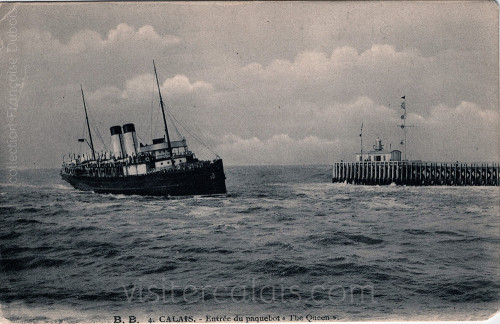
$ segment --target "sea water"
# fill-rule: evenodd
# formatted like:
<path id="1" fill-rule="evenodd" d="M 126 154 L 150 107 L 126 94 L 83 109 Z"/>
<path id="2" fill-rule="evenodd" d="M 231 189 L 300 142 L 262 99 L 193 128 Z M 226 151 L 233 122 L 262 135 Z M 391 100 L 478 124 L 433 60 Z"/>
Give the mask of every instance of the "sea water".
<path id="1" fill-rule="evenodd" d="M 13 185 L 3 177 L 0 189 L 0 315 L 12 321 L 114 322 L 117 318 L 129 323 L 131 317 L 140 322 L 180 321 L 186 322 L 234 319 L 241 315 L 241 321 L 292 320 L 310 321 L 321 320 L 449 319 L 461 320 L 487 318 L 498 310 L 500 300 L 499 259 L 499 187 L 443 187 L 361 186 L 331 183 L 331 166 L 251 166 L 247 167 L 226 167 L 228 195 L 180 197 L 150 197 L 97 194 L 75 190 L 61 180 L 57 170 L 36 170 L 20 171 Z"/>

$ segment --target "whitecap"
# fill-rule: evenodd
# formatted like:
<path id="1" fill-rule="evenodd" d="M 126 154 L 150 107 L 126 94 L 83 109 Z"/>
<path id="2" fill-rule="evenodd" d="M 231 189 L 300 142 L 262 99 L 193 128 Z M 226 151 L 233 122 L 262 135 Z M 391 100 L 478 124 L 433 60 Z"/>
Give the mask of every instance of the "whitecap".
<path id="1" fill-rule="evenodd" d="M 70 190 L 74 189 L 74 188 L 68 185 L 62 184 L 54 184 L 53 183 L 52 188 L 57 189 L 66 190 Z"/>

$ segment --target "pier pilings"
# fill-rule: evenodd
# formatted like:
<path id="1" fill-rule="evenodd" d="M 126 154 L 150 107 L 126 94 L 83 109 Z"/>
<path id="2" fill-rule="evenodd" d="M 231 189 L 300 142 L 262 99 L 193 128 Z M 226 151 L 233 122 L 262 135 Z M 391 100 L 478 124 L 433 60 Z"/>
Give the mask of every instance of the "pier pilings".
<path id="1" fill-rule="evenodd" d="M 499 167 L 499 163 L 449 163 L 406 161 L 391 161 L 389 162 L 337 162 L 333 164 L 332 182 L 346 182 L 352 184 L 375 185 L 388 185 L 392 183 L 399 185 L 426 186 L 438 185 L 457 186 L 500 186 Z"/>

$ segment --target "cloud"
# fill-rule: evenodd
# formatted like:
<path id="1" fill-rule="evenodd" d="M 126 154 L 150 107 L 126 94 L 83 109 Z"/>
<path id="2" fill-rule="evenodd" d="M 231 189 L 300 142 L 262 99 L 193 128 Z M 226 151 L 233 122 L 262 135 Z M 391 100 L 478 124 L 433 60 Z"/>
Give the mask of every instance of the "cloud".
<path id="1" fill-rule="evenodd" d="M 87 95 L 87 96 L 90 100 L 99 101 L 104 100 L 108 98 L 125 99 L 125 96 L 126 92 L 118 88 L 113 86 L 108 86 L 110 87 L 104 87 L 96 90 Z"/>
<path id="2" fill-rule="evenodd" d="M 413 156 L 428 160 L 435 160 L 437 156 L 443 161 L 485 161 L 494 162 L 500 160 L 500 149 L 498 133 L 500 126 L 500 115 L 498 110 L 489 110 L 483 109 L 475 103 L 463 101 L 459 105 L 452 107 L 442 104 L 432 107 L 430 116 L 418 118 L 415 123 L 416 127 L 413 133 L 412 145 L 414 152 Z"/>
<path id="3" fill-rule="evenodd" d="M 223 156 L 227 157 L 226 164 L 251 165 L 274 164 L 280 165 L 297 164 L 307 164 L 316 163 L 313 161 L 327 161 L 329 156 L 338 146 L 338 141 L 333 141 L 324 139 L 314 136 L 309 136 L 301 138 L 295 138 L 291 137 L 287 134 L 277 134 L 269 138 L 264 140 L 257 137 L 243 138 L 234 134 L 228 134 L 223 137 L 222 142 L 216 147 L 216 151 Z"/>
<path id="4" fill-rule="evenodd" d="M 423 57 L 420 53 L 407 49 L 398 52 L 393 45 L 385 44 L 373 44 L 371 48 L 359 54 L 357 49 L 349 46 L 345 46 L 334 49 L 329 57 L 322 52 L 314 51 L 305 51 L 299 52 L 293 61 L 278 59 L 272 61 L 269 65 L 265 67 L 258 63 L 251 63 L 241 68 L 241 73 L 246 73 L 263 78 L 274 79 L 278 79 L 284 77 L 300 77 L 302 81 L 304 77 L 313 77 L 315 81 L 329 75 L 330 80 L 338 76 L 334 73 L 345 69 L 364 68 L 363 73 L 369 73 L 374 70 L 378 71 L 382 67 L 392 66 L 395 68 L 404 65 L 427 64 L 433 61 L 433 59 Z"/>
<path id="5" fill-rule="evenodd" d="M 398 99 L 406 93 L 425 115 L 428 111 L 428 107 L 437 104 L 444 98 L 454 105 L 456 98 L 452 94 L 457 90 L 449 84 L 444 90 L 445 95 L 436 93 L 434 81 L 444 75 L 448 78 L 447 71 L 443 71 L 442 62 L 435 57 L 425 57 L 416 50 L 410 49 L 397 49 L 394 45 L 382 44 L 373 44 L 370 48 L 362 51 L 350 46 L 335 47 L 329 54 L 319 51 L 300 51 L 293 60 L 276 59 L 265 65 L 258 62 L 253 62 L 233 71 L 227 71 L 225 77 L 217 78 L 220 88 L 233 89 L 245 103 L 250 103 L 257 107 L 269 107 L 271 104 L 285 106 L 294 102 L 310 103 L 324 107 L 334 102 L 349 102 L 361 96 L 369 97 L 378 105 L 398 104 Z M 470 87 L 470 81 L 458 78 L 453 85 L 460 89 Z M 472 73 L 469 78 L 478 79 L 482 76 Z M 430 72 L 435 73 L 430 80 L 424 80 Z M 466 97 L 470 101 L 476 101 L 471 97 Z"/>
<path id="6" fill-rule="evenodd" d="M 153 44 L 156 46 L 168 46 L 176 44 L 180 42 L 180 38 L 173 35 L 159 35 L 151 25 L 146 25 L 141 27 L 137 30 L 132 26 L 121 22 L 116 28 L 109 30 L 106 38 L 103 38 L 100 33 L 87 29 L 78 32 L 73 35 L 67 43 L 63 43 L 57 39 L 49 32 L 36 29 L 32 29 L 24 30 L 20 37 L 24 44 L 26 50 L 54 53 L 58 56 L 65 55 L 76 55 L 86 51 L 93 51 L 108 50 L 114 47 L 129 47 L 139 48 Z"/>
<path id="7" fill-rule="evenodd" d="M 223 158 L 227 158 L 229 164 L 277 164 L 330 163 L 337 160 L 351 161 L 359 148 L 359 132 L 362 121 L 364 125 L 363 136 L 365 149 L 370 148 L 377 137 L 381 137 L 387 148 L 404 150 L 399 143 L 403 137 L 403 132 L 397 125 L 401 123 L 399 116 L 400 111 L 376 104 L 369 97 L 360 97 L 349 103 L 335 103 L 324 109 L 312 106 L 307 108 L 305 114 L 294 122 L 293 118 L 283 120 L 261 136 L 243 136 L 237 135 L 238 128 L 222 136 L 222 143 L 215 148 Z M 489 161 L 499 161 L 499 146 L 497 133 L 500 128 L 500 117 L 498 111 L 486 110 L 474 103 L 464 102 L 454 107 L 442 105 L 431 107 L 431 114 L 425 117 L 412 112 L 408 116 L 409 124 L 416 126 L 408 129 L 408 158 L 432 161 L 454 161 L 458 160 L 466 162 Z M 252 120 L 247 120 L 247 124 L 252 128 Z M 280 133 L 284 130 L 294 134 Z"/>
<path id="8" fill-rule="evenodd" d="M 121 42 L 141 43 L 146 41 L 149 42 L 156 42 L 162 44 L 166 46 L 179 43 L 181 41 L 177 36 L 169 35 L 160 36 L 151 25 L 146 25 L 141 27 L 136 31 L 134 27 L 123 23 L 118 25 L 115 29 L 110 30 L 108 34 L 107 40 L 104 41 L 104 45 Z"/>
<path id="9" fill-rule="evenodd" d="M 164 89 L 165 93 L 172 94 L 180 94 L 191 93 L 197 91 L 208 91 L 213 90 L 213 86 L 209 83 L 204 81 L 196 81 L 191 83 L 188 77 L 184 75 L 177 75 L 172 78 L 166 79 L 162 85 L 162 89 Z"/>
<path id="10" fill-rule="evenodd" d="M 438 160 L 448 159 L 491 160 L 498 154 L 494 135 L 498 133 L 498 34 L 497 19 L 491 3 L 433 4 L 361 3 L 349 4 L 321 3 L 295 3 L 285 6 L 268 3 L 222 6 L 215 4 L 130 4 L 125 7 L 115 3 L 78 6 L 65 5 L 55 12 L 51 6 L 32 5 L 19 6 L 19 13 L 16 57 L 18 69 L 26 75 L 20 109 L 24 134 L 23 161 L 27 166 L 42 160 L 48 166 L 58 165 L 60 155 L 74 149 L 66 139 L 81 136 L 82 111 L 79 84 L 84 88 L 89 112 L 96 117 L 101 134 L 109 134 L 109 126 L 134 122 L 145 141 L 163 129 L 152 65 L 155 60 L 167 109 L 212 147 L 223 146 L 222 158 L 240 163 L 246 159 L 255 163 L 280 163 L 279 154 L 286 157 L 286 163 L 329 163 L 338 159 L 350 160 L 359 147 L 359 126 L 364 123 L 365 146 L 371 147 L 373 139 L 379 136 L 388 144 L 398 145 L 401 139 L 399 97 L 406 95 L 410 123 L 417 126 L 408 130 L 410 153 L 415 158 Z M 309 137 L 337 144 L 329 147 L 311 143 L 302 147 L 310 154 L 305 156 L 289 141 L 301 143 Z M 242 152 L 237 145 L 259 150 L 260 155 Z M 39 136 L 52 141 L 50 145 L 40 147 Z M 257 145 L 272 145 L 278 154 L 267 150 Z M 387 20 L 387 12 L 394 12 L 399 19 Z M 8 88 L 0 89 L 0 95 L 8 96 Z M 0 37 L 6 42 L 10 38 L 4 32 Z M 294 154 L 282 149 L 275 143 L 280 143 Z M 239 138 L 228 142 L 230 133 Z"/>
<path id="11" fill-rule="evenodd" d="M 143 101 L 146 99 L 151 97 L 151 92 L 156 92 L 157 87 L 155 81 L 155 75 L 147 73 L 143 74 L 137 75 L 125 82 L 124 89 L 122 90 L 117 87 L 109 86 L 98 89 L 91 93 L 90 92 L 89 98 L 95 101 L 109 99 L 114 100 L 119 99 L 124 100 Z M 203 81 L 197 81 L 191 82 L 187 76 L 178 74 L 171 78 L 167 78 L 161 85 L 162 95 L 173 100 L 178 96 L 200 92 L 212 91 L 214 88 L 210 83 Z"/>

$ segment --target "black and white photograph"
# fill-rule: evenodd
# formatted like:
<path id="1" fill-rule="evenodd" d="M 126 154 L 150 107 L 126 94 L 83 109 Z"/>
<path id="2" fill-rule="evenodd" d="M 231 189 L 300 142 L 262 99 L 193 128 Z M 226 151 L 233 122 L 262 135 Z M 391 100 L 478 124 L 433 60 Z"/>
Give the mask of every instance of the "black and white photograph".
<path id="1" fill-rule="evenodd" d="M 0 323 L 284 323 L 390 321 L 493 321 L 500 308 L 500 193 L 499 4 L 494 1 L 303 1 L 0 2 Z"/>

